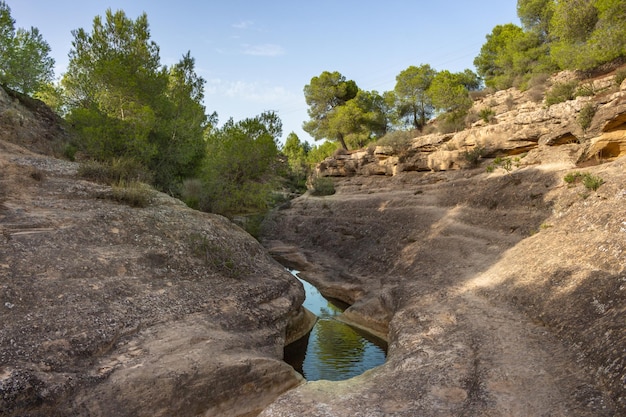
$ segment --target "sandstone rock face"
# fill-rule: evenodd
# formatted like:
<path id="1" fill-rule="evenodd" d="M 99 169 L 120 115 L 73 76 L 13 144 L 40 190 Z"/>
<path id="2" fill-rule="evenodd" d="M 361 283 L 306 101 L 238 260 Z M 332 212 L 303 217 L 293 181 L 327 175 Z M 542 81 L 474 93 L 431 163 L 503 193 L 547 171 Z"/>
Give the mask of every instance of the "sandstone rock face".
<path id="1" fill-rule="evenodd" d="M 388 359 L 384 365 L 344 382 L 315 381 L 286 392 L 260 414 L 265 417 L 310 416 L 557 416 L 626 416 L 626 391 L 624 387 L 626 332 L 626 162 L 625 156 L 584 170 L 606 181 L 595 193 L 581 184 L 567 185 L 562 178 L 576 169 L 558 162 L 577 152 L 578 143 L 542 148 L 534 164 L 507 173 L 486 173 L 483 168 L 430 172 L 401 172 L 394 176 L 355 176 L 333 179 L 337 194 L 324 197 L 303 196 L 293 201 L 288 209 L 277 211 L 265 224 L 263 244 L 280 260 L 289 259 L 303 278 L 312 282 L 325 294 L 351 303 L 343 320 L 382 335 L 389 341 Z M 552 163 L 547 151 L 562 151 Z"/>
<path id="2" fill-rule="evenodd" d="M 223 217 L 200 213 L 163 194 L 156 194 L 148 208 L 136 209 L 105 198 L 111 188 L 81 180 L 76 174 L 77 164 L 38 155 L 0 139 L 0 395 L 0 408 L 2 416 L 232 416 L 255 415 L 279 394 L 301 383 L 303 379 L 282 360 L 284 342 L 306 332 L 307 321 L 301 306 L 304 294 L 300 284 L 267 254 L 253 238 Z"/>
<path id="3" fill-rule="evenodd" d="M 501 91 L 475 102 L 471 112 L 477 114 L 481 109 L 490 108 L 495 114 L 493 124 L 480 120 L 467 129 L 453 134 L 430 134 L 414 139 L 407 150 L 400 155 L 394 155 L 387 149 L 377 147 L 373 153 L 364 156 L 363 152 L 355 152 L 326 160 L 316 168 L 319 176 L 383 175 L 395 175 L 401 172 L 414 171 L 444 171 L 461 169 L 469 166 L 464 154 L 478 148 L 483 149 L 484 158 L 492 158 L 496 156 L 513 156 L 535 152 L 546 154 L 543 149 L 578 143 L 580 152 L 576 152 L 575 159 L 561 162 L 573 164 L 591 159 L 611 160 L 626 154 L 626 89 L 622 87 L 616 88 L 613 75 L 586 82 L 599 93 L 592 97 L 583 97 L 550 106 L 532 101 L 530 92 L 523 93 L 515 89 Z M 584 130 L 579 119 L 582 110 L 590 104 L 597 110 L 590 127 Z M 574 79 L 574 73 L 561 73 L 552 82 L 562 82 Z"/>

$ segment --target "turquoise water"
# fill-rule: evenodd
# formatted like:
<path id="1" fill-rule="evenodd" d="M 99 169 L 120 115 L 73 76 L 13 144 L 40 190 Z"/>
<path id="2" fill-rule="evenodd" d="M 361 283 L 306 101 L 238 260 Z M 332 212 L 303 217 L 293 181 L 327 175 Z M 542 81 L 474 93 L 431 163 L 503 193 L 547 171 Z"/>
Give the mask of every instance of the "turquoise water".
<path id="1" fill-rule="evenodd" d="M 308 336 L 285 347 L 285 361 L 291 365 L 309 381 L 322 380 L 328 380 L 335 381 L 349 379 L 384 363 L 386 359 L 386 347 L 384 342 L 367 335 L 337 320 L 336 317 L 347 307 L 339 302 L 326 300 L 314 286 L 298 278 L 304 286 L 306 297 L 303 305 L 318 317 L 318 321 Z M 297 271 L 292 272 L 297 278 Z"/>

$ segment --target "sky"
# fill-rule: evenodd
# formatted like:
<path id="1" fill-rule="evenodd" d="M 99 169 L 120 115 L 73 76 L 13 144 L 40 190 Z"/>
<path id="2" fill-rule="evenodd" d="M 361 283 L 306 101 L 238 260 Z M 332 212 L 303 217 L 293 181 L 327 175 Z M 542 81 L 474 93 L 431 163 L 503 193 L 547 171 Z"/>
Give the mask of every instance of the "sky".
<path id="1" fill-rule="evenodd" d="M 396 76 L 410 66 L 429 64 L 437 70 L 462 71 L 467 68 L 475 70 L 473 62 L 495 25 L 510 23 L 519 24 L 515 0 L 488 0 L 476 2 L 439 0 L 386 0 L 382 1 L 334 0 L 269 0 L 263 1 L 217 0 L 6 0 L 18 28 L 37 27 L 50 46 L 56 63 L 55 74 L 58 79 L 66 71 L 73 38 L 72 31 L 81 27 L 91 33 L 94 16 L 104 16 L 107 9 L 122 10 L 134 21 L 144 11 L 147 15 L 152 39 L 160 48 L 162 65 L 175 65 L 188 50 L 196 62 L 196 72 L 205 79 L 205 104 L 208 114 L 217 111 L 220 125 L 232 117 L 236 121 L 256 116 L 265 111 L 275 111 L 283 122 L 283 140 L 292 131 L 302 140 L 316 143 L 301 127 L 308 117 L 303 88 L 324 71 L 338 71 L 364 90 L 381 92 L 393 90 Z"/>

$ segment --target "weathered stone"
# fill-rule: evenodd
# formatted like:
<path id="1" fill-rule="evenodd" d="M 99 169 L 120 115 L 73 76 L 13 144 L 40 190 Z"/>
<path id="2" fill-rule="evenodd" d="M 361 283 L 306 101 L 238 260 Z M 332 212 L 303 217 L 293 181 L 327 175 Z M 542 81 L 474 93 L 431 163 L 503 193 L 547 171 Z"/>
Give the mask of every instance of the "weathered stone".
<path id="1" fill-rule="evenodd" d="M 200 415 L 239 416 L 256 414 L 281 393 L 302 383 L 302 377 L 282 361 L 283 345 L 308 331 L 314 320 L 301 307 L 304 296 L 302 285 L 266 253 L 257 241 L 227 219 L 189 209 L 178 200 L 155 192 L 149 207 L 138 209 L 103 198 L 111 188 L 77 178 L 78 164 L 36 154 L 21 146 L 35 140 L 45 144 L 33 148 L 45 152 L 49 143 L 42 134 L 47 124 L 25 108 L 18 108 L 29 126 L 21 133 L 0 120 L 0 396 L 0 413 L 4 416 L 193 416 Z"/>

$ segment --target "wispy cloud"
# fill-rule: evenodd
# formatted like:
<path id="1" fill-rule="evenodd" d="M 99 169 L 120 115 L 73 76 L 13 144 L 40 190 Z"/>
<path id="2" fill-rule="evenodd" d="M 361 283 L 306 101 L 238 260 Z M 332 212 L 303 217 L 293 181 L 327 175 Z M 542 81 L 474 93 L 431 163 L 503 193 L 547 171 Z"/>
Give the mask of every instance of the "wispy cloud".
<path id="1" fill-rule="evenodd" d="M 285 50 L 282 46 L 274 44 L 267 44 L 253 45 L 243 44 L 243 53 L 247 55 L 273 57 L 283 55 L 285 54 Z"/>
<path id="2" fill-rule="evenodd" d="M 238 99 L 249 102 L 268 104 L 286 103 L 294 100 L 300 97 L 282 86 L 274 86 L 267 83 L 239 81 L 228 81 L 220 79 L 209 79 L 205 88 L 206 96 L 210 95 L 232 99 Z"/>
<path id="3" fill-rule="evenodd" d="M 249 28 L 254 25 L 254 22 L 249 20 L 244 20 L 242 21 L 241 21 L 232 25 L 233 28 L 244 30 Z"/>

